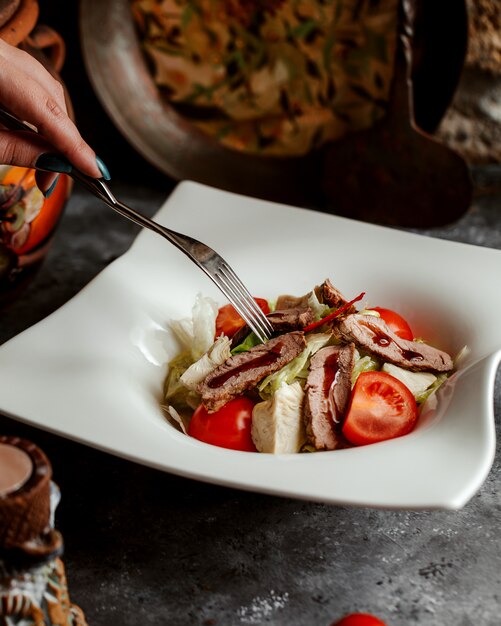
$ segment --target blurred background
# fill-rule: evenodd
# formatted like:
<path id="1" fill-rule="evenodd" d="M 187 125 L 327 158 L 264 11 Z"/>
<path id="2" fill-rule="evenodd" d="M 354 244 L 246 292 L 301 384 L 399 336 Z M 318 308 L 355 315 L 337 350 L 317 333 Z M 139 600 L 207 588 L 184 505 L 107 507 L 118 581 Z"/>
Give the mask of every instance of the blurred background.
<path id="1" fill-rule="evenodd" d="M 483 174 L 475 181 L 484 191 L 501 184 L 498 165 L 501 161 L 501 38 L 501 4 L 496 0 L 467 0 L 466 4 L 469 16 L 468 31 L 468 49 L 458 88 L 451 105 L 437 130 L 437 137 L 460 153 L 474 169 L 479 165 L 491 166 L 482 170 Z M 173 182 L 160 173 L 140 156 L 120 134 L 100 104 L 88 79 L 83 63 L 78 24 L 79 3 L 60 0 L 41 0 L 39 22 L 51 26 L 63 36 L 67 47 L 67 58 L 61 74 L 72 97 L 76 118 L 82 133 L 110 167 L 115 169 L 114 174 L 129 180 L 133 177 L 141 178 L 145 183 L 166 189 Z M 452 4 L 446 2 L 451 26 L 450 31 L 443 30 L 436 39 L 443 48 L 437 48 L 436 63 L 442 56 L 446 57 L 456 35 L 453 28 L 457 21 Z M 434 98 L 434 85 L 424 85 L 419 87 L 419 97 L 423 103 Z M 444 75 L 443 80 L 447 82 L 448 76 Z"/>

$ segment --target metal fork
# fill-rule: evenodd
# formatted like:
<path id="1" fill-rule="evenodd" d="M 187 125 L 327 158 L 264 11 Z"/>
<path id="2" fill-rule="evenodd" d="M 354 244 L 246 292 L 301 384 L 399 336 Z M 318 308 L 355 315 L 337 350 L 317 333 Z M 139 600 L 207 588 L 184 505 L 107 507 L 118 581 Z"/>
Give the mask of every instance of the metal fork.
<path id="1" fill-rule="evenodd" d="M 190 258 L 215 284 L 227 298 L 261 342 L 265 342 L 273 334 L 273 327 L 242 282 L 226 261 L 215 251 L 205 244 L 193 238 L 169 229 L 146 217 L 120 201 L 114 196 L 104 179 L 95 179 L 86 175 L 74 167 L 69 176 L 81 183 L 94 195 L 120 214 L 142 227 L 147 228 L 162 236 L 173 244 Z M 0 108 L 0 123 L 12 130 L 18 130 L 36 133 L 34 129 L 8 112 Z"/>

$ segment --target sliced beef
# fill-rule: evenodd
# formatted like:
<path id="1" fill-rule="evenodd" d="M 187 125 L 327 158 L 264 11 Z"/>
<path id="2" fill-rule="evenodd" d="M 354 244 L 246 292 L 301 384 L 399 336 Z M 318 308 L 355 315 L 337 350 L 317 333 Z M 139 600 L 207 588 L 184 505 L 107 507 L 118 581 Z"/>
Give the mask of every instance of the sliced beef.
<path id="1" fill-rule="evenodd" d="M 340 431 L 342 419 L 347 409 L 351 392 L 351 379 L 355 358 L 355 345 L 351 343 L 346 345 L 323 347 L 311 358 L 310 369 L 305 388 L 305 403 L 304 416 L 308 443 L 312 445 L 318 450 L 332 450 L 345 443 Z"/>
<path id="2" fill-rule="evenodd" d="M 312 309 L 309 307 L 304 308 L 299 307 L 282 310 L 276 310 L 267 316 L 276 333 L 290 332 L 294 330 L 301 330 L 310 323 L 314 321 L 314 315 Z"/>
<path id="3" fill-rule="evenodd" d="M 319 301 L 335 309 L 340 308 L 349 302 L 340 291 L 332 285 L 329 279 L 326 279 L 320 286 L 315 288 L 316 293 Z M 355 307 L 351 306 L 347 313 L 355 312 Z"/>
<path id="4" fill-rule="evenodd" d="M 322 303 L 327 305 L 332 308 L 338 308 L 346 304 L 348 301 L 340 291 L 334 287 L 330 280 L 326 279 L 322 284 L 315 287 L 314 290 L 318 300 Z M 280 310 L 294 308 L 303 308 L 308 306 L 308 302 L 312 292 L 310 292 L 300 297 L 288 295 L 282 295 L 277 299 L 276 308 Z"/>
<path id="5" fill-rule="evenodd" d="M 302 332 L 298 331 L 282 335 L 264 344 L 256 346 L 248 351 L 232 356 L 223 364 L 214 369 L 198 386 L 197 391 L 201 394 L 203 403 L 209 412 L 215 412 L 233 398 L 256 386 L 258 382 L 268 375 L 277 371 L 301 353 L 307 346 Z"/>
<path id="6" fill-rule="evenodd" d="M 303 296 L 298 297 L 286 294 L 279 296 L 276 302 L 276 310 L 282 310 L 300 308 L 305 308 L 309 306 L 309 299 L 312 292 L 310 292 Z"/>
<path id="7" fill-rule="evenodd" d="M 451 357 L 446 353 L 423 343 L 401 339 L 391 331 L 385 322 L 380 318 L 370 315 L 352 314 L 341 320 L 337 327 L 337 332 L 344 341 L 351 341 L 364 350 L 398 366 L 415 371 L 447 372 L 453 370 L 453 363 Z"/>
<path id="8" fill-rule="evenodd" d="M 305 308 L 294 308 L 283 310 L 277 310 L 267 315 L 267 317 L 272 325 L 274 330 L 278 334 L 290 332 L 297 330 L 301 330 L 314 320 L 313 310 L 309 307 Z M 245 325 L 233 336 L 231 346 L 233 348 L 240 344 L 250 332 L 249 326 Z"/>

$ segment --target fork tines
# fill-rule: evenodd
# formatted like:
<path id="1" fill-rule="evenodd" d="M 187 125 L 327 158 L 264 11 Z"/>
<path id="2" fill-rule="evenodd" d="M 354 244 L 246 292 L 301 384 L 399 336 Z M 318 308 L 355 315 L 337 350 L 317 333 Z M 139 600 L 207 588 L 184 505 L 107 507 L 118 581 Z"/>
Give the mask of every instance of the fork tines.
<path id="1" fill-rule="evenodd" d="M 230 266 L 224 261 L 220 266 L 214 280 L 240 315 L 261 341 L 264 342 L 271 337 L 273 331 L 273 327 L 261 309 Z"/>

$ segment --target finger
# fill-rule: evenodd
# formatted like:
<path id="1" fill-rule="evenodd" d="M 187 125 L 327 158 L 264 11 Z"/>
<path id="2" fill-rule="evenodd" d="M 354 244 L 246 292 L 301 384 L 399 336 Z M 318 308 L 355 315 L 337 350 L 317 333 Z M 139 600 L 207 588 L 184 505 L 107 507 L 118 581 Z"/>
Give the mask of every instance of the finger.
<path id="1" fill-rule="evenodd" d="M 23 86 L 23 98 L 15 99 L 7 95 L 3 96 L 6 106 L 18 116 L 36 126 L 39 132 L 52 146 L 49 152 L 60 152 L 77 168 L 92 177 L 102 177 L 101 172 L 97 166 L 95 153 L 83 139 L 74 124 L 55 99 L 40 88 L 34 80 L 29 87 Z"/>
<path id="2" fill-rule="evenodd" d="M 49 197 L 59 177 L 59 174 L 53 173 L 37 170 L 35 174 L 35 180 L 38 188 L 43 193 L 45 197 Z"/>
<path id="3" fill-rule="evenodd" d="M 90 176 L 95 177 L 106 176 L 98 166 L 95 153 L 82 138 L 76 127 L 53 95 L 49 93 L 35 81 L 25 74 L 13 73 L 11 69 L 5 67 L 5 60 L 0 57 L 0 93 L 3 104 L 19 117 L 35 125 L 40 133 L 53 145 L 49 152 L 59 151 L 75 166 Z M 6 78 L 10 72 L 10 81 Z"/>
<path id="4" fill-rule="evenodd" d="M 36 166 L 41 154 L 48 154 L 52 147 L 42 137 L 26 132 L 16 132 L 4 130 L 0 130 L 0 163 L 7 165 L 11 165 L 32 168 Z M 52 187 L 54 182 L 58 175 L 57 173 L 42 171 L 36 171 L 35 178 L 38 187 L 46 197 L 48 192 Z"/>
<path id="5" fill-rule="evenodd" d="M 32 168 L 41 154 L 49 152 L 53 149 L 49 143 L 41 136 L 27 132 L 21 131 L 16 131 L 0 130 L 0 163 L 7 165 L 13 165 Z"/>
<path id="6" fill-rule="evenodd" d="M 38 61 L 25 51 L 17 48 L 6 43 L 0 39 L 0 56 L 4 58 L 10 65 L 12 69 L 22 73 L 39 83 L 42 88 L 53 95 L 65 112 L 67 112 L 66 98 L 62 84 L 52 76 L 48 70 Z"/>

